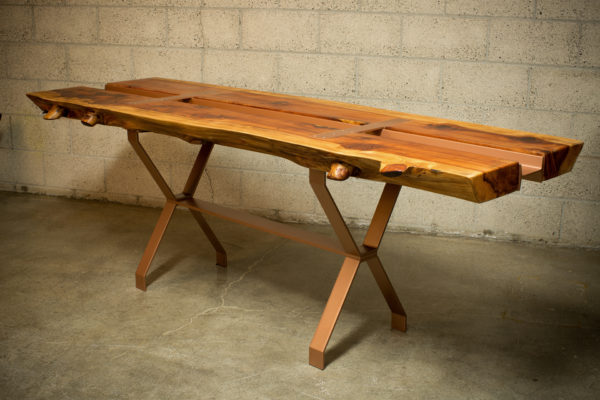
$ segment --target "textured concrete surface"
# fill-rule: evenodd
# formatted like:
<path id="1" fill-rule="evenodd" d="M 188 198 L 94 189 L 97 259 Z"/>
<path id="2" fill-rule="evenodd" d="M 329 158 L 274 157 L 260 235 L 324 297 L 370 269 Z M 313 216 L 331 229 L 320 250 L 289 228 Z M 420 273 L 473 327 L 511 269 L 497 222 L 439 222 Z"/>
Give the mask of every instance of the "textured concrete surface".
<path id="1" fill-rule="evenodd" d="M 544 247 L 512 243 L 387 233 L 379 254 L 408 312 L 408 333 L 390 331 L 388 310 L 367 268 L 361 267 L 326 354 L 328 367 L 323 372 L 307 365 L 308 346 L 341 262 L 341 257 L 216 219 L 209 219 L 228 251 L 230 265 L 226 270 L 214 265 L 214 252 L 186 211 L 176 213 L 152 267 L 147 293 L 134 288 L 134 271 L 160 210 L 122 205 L 0 192 L 0 397 L 4 399 L 386 399 L 516 399 L 597 399 L 600 392 L 600 251 Z M 325 227 L 313 226 L 307 228 L 325 231 Z"/>

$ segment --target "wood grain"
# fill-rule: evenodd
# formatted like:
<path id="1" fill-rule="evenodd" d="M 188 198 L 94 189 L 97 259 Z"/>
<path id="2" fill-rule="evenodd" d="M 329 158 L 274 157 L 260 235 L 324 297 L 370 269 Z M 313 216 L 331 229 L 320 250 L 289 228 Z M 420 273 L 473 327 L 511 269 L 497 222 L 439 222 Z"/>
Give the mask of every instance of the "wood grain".
<path id="1" fill-rule="evenodd" d="M 133 81 L 109 83 L 104 90 L 79 87 L 27 94 L 43 111 L 60 110 L 59 116 L 78 119 L 90 125 L 101 124 L 171 135 L 193 143 L 208 142 L 280 156 L 304 166 L 328 172 L 332 179 L 345 179 L 350 176 L 410 186 L 476 202 L 486 201 L 520 189 L 520 179 L 545 180 L 570 171 L 582 146 L 582 142 L 552 136 L 439 119 L 336 102 L 167 79 L 150 78 Z"/>

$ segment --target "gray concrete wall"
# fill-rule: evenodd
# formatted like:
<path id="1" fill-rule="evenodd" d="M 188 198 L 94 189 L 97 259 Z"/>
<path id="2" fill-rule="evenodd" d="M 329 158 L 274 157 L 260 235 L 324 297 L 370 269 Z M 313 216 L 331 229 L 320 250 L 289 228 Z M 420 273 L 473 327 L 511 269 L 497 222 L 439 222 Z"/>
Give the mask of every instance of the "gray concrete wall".
<path id="1" fill-rule="evenodd" d="M 74 121 L 44 122 L 36 109 L 25 97 L 24 92 L 78 85 L 101 87 L 106 81 L 161 76 L 325 98 L 580 139 L 587 143 L 573 172 L 542 185 L 524 181 L 521 192 L 481 205 L 405 188 L 390 224 L 394 229 L 450 234 L 479 235 L 591 247 L 600 245 L 600 0 L 400 0 L 310 1 L 288 0 L 140 0 L 127 2 L 119 0 L 2 0 L 0 8 L 0 113 L 0 189 L 155 205 L 162 203 L 159 192 L 127 145 L 124 130 L 104 127 L 86 128 Z M 288 220 L 323 222 L 323 216 L 309 188 L 305 170 L 284 160 L 226 148 L 217 148 L 203 181 L 200 197 Z M 194 147 L 179 141 L 151 135 L 143 139 L 169 182 L 179 188 L 194 156 Z M 367 223 L 382 185 L 353 179 L 329 185 L 351 223 Z"/>

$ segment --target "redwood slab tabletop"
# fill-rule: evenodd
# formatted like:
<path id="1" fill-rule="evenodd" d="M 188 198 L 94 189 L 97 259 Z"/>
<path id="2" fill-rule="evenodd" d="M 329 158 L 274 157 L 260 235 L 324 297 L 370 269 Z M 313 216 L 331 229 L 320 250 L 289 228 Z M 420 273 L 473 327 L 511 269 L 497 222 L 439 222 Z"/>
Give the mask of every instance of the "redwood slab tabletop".
<path id="1" fill-rule="evenodd" d="M 101 124 L 120 127 L 130 130 L 149 131 L 178 137 L 192 143 L 211 143 L 265 153 L 285 158 L 308 168 L 327 171 L 329 178 L 341 180 L 350 176 L 412 187 L 476 202 L 484 202 L 518 190 L 522 179 L 544 181 L 570 171 L 583 145 L 580 141 L 549 135 L 499 128 L 324 100 L 159 78 L 150 78 L 105 84 L 105 90 L 81 86 L 26 94 L 46 113 L 45 119 L 64 117 L 79 119 L 86 125 Z"/>

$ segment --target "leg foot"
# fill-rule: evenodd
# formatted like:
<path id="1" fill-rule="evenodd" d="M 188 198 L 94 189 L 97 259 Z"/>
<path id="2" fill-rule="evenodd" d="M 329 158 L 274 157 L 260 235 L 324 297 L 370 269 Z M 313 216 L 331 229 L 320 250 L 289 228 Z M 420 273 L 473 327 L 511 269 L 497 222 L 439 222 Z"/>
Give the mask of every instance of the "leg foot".
<path id="1" fill-rule="evenodd" d="M 217 252 L 216 255 L 216 264 L 222 267 L 227 267 L 227 258 L 226 253 L 222 252 Z"/>
<path id="2" fill-rule="evenodd" d="M 391 315 L 391 328 L 397 330 L 404 332 L 406 332 L 407 328 L 407 319 L 406 315 L 400 314 L 399 314 L 392 312 Z"/>
<path id="3" fill-rule="evenodd" d="M 136 288 L 141 290 L 144 291 L 147 289 L 145 276 L 138 275 L 137 272 L 135 276 L 136 280 Z"/>
<path id="4" fill-rule="evenodd" d="M 313 366 L 322 370 L 325 368 L 324 357 L 324 353 L 315 349 L 311 347 L 309 347 L 309 363 L 312 367 Z"/>

